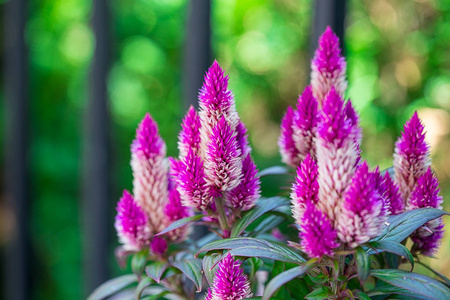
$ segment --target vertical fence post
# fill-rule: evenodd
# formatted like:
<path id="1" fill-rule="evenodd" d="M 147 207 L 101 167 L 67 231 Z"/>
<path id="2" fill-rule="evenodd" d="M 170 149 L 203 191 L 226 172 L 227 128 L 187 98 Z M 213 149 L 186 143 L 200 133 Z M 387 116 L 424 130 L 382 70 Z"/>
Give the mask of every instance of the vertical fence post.
<path id="1" fill-rule="evenodd" d="M 84 137 L 83 190 L 83 226 L 84 264 L 83 273 L 85 293 L 90 293 L 101 283 L 108 279 L 109 237 L 110 213 L 110 154 L 109 121 L 107 87 L 107 76 L 109 68 L 110 40 L 108 0 L 93 0 L 92 26 L 95 39 L 95 48 L 89 78 L 89 95 L 85 114 Z"/>
<path id="2" fill-rule="evenodd" d="M 5 179 L 6 197 L 8 205 L 12 210 L 14 225 L 11 237 L 6 247 L 5 256 L 4 293 L 5 299 L 25 300 L 30 298 L 30 281 L 31 277 L 29 260 L 30 254 L 30 247 L 28 227 L 29 206 L 28 155 L 29 146 L 28 139 L 28 80 L 27 73 L 28 69 L 27 50 L 24 37 L 24 33 L 26 22 L 27 0 L 11 0 L 6 3 L 4 8 L 5 26 L 4 32 L 5 40 L 5 71 L 4 75 L 5 81 L 5 118 L 6 122 L 5 131 Z"/>
<path id="3" fill-rule="evenodd" d="M 198 91 L 202 84 L 204 75 L 211 63 L 211 32 L 210 28 L 211 0 L 190 0 L 189 5 L 187 27 L 184 58 L 183 81 L 183 95 L 186 108 L 192 105 L 196 108 L 198 105 Z"/>

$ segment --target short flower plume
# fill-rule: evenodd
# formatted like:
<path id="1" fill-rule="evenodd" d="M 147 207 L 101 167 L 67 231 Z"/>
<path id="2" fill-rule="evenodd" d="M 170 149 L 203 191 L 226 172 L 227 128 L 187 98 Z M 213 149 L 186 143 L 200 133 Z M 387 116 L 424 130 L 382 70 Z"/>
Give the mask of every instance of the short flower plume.
<path id="1" fill-rule="evenodd" d="M 138 251 L 148 246 L 151 235 L 148 226 L 147 217 L 141 208 L 134 200 L 132 195 L 128 191 L 124 190 L 123 195 L 117 205 L 117 214 L 115 220 L 115 226 L 118 236 L 120 242 L 124 245 L 124 249 L 128 251 Z"/>
<path id="2" fill-rule="evenodd" d="M 440 190 L 438 186 L 438 182 L 431 169 L 432 168 L 428 168 L 425 174 L 419 178 L 415 189 L 411 194 L 410 209 L 427 208 L 435 208 L 442 209 L 443 198 L 439 194 Z M 428 222 L 424 226 L 415 231 L 411 236 L 412 239 L 415 244 L 414 249 L 419 250 L 425 255 L 433 255 L 437 250 L 440 245 L 444 233 L 442 217 Z"/>
<path id="3" fill-rule="evenodd" d="M 294 110 L 290 107 L 288 107 L 286 112 L 281 122 L 281 133 L 278 142 L 279 147 L 281 156 L 283 162 L 293 167 L 297 167 L 300 162 L 298 149 L 297 149 L 293 138 L 293 134 L 294 134 L 293 130 Z"/>
<path id="4" fill-rule="evenodd" d="M 164 209 L 164 213 L 166 217 L 166 226 L 180 219 L 191 216 L 191 212 L 187 207 L 182 205 L 180 195 L 178 191 L 175 186 L 177 184 L 174 182 L 170 182 L 169 186 L 168 197 L 168 201 Z M 167 233 L 167 235 L 171 241 L 183 240 L 189 232 L 190 228 L 189 226 L 183 226 Z"/>
<path id="5" fill-rule="evenodd" d="M 340 96 L 343 97 L 347 86 L 346 75 L 345 77 L 346 69 L 346 63 L 344 57 L 342 57 L 339 43 L 339 39 L 333 32 L 329 26 L 319 40 L 318 46 L 311 64 L 312 73 L 311 74 L 311 84 L 314 95 L 321 106 L 326 96 L 333 86 Z"/>
<path id="6" fill-rule="evenodd" d="M 200 145 L 200 120 L 194 108 L 191 106 L 182 122 L 182 129 L 179 135 L 178 147 L 179 149 L 179 155 L 180 159 L 186 156 L 191 148 L 195 154 L 198 154 Z"/>
<path id="7" fill-rule="evenodd" d="M 391 178 L 388 172 L 386 172 L 384 176 L 385 194 L 385 196 L 388 200 L 390 204 L 390 213 L 393 215 L 397 215 L 403 212 L 404 210 L 404 203 L 399 191 L 399 188 Z"/>
<path id="8" fill-rule="evenodd" d="M 133 192 L 135 199 L 144 210 L 149 218 L 148 218 L 150 230 L 155 234 L 165 228 L 164 219 L 163 208 L 168 196 L 168 181 L 167 177 L 168 169 L 168 165 L 165 159 L 166 151 L 166 146 L 159 134 L 156 122 L 151 117 L 147 113 L 136 131 L 136 138 L 133 142 L 131 148 L 132 155 L 131 164 L 134 178 L 133 183 Z"/>
<path id="9" fill-rule="evenodd" d="M 416 111 L 411 119 L 405 124 L 403 133 L 397 141 L 395 145 L 394 162 L 395 180 L 398 185 L 407 209 L 408 209 L 410 196 L 418 180 L 426 171 L 431 164 L 431 161 L 429 157 L 429 148 L 425 140 L 424 127 L 419 118 Z"/>
<path id="10" fill-rule="evenodd" d="M 239 300 L 251 297 L 252 293 L 250 287 L 250 283 L 241 266 L 241 264 L 238 260 L 234 260 L 230 253 L 228 253 L 219 264 L 211 289 L 207 295 L 207 299 L 214 300 L 223 300 L 227 299 L 234 300 Z"/>
<path id="11" fill-rule="evenodd" d="M 381 234 L 384 227 L 384 221 L 386 216 L 384 214 L 383 199 L 376 187 L 377 182 L 376 174 L 369 172 L 368 163 L 364 162 L 359 167 L 353 176 L 351 184 L 346 194 L 339 220 L 337 228 L 340 240 L 353 248 L 368 241 L 372 238 Z"/>

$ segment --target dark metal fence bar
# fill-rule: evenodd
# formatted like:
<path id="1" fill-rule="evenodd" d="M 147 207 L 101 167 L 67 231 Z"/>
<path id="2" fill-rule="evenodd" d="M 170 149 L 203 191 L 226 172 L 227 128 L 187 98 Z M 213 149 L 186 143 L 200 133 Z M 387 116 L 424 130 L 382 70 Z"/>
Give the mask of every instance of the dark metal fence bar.
<path id="1" fill-rule="evenodd" d="M 109 237 L 111 223 L 110 218 L 110 150 L 108 100 L 106 83 L 109 66 L 110 34 L 108 0 L 93 0 L 93 7 L 92 26 L 95 39 L 95 50 L 92 62 L 89 83 L 89 96 L 85 114 L 83 184 L 83 216 L 84 270 L 84 289 L 86 294 L 91 292 L 100 284 L 108 279 Z"/>
<path id="2" fill-rule="evenodd" d="M 210 0 L 190 0 L 189 5 L 187 27 L 184 58 L 183 79 L 183 95 L 186 107 L 190 105 L 197 107 L 198 105 L 198 91 L 202 84 L 204 75 L 211 63 L 211 39 L 210 18 L 211 4 Z"/>
<path id="3" fill-rule="evenodd" d="M 12 210 L 15 222 L 11 238 L 6 248 L 5 254 L 4 295 L 5 299 L 25 300 L 30 298 L 30 280 L 31 276 L 29 260 L 30 254 L 30 247 L 28 227 L 29 211 L 29 193 L 28 166 L 27 162 L 29 146 L 28 139 L 28 78 L 27 73 L 28 69 L 27 52 L 24 35 L 26 21 L 27 1 L 23 0 L 9 0 L 4 7 L 5 27 L 4 31 L 5 41 L 5 71 L 4 75 L 5 81 L 5 118 L 6 124 L 5 131 L 5 191 L 8 204 Z"/>

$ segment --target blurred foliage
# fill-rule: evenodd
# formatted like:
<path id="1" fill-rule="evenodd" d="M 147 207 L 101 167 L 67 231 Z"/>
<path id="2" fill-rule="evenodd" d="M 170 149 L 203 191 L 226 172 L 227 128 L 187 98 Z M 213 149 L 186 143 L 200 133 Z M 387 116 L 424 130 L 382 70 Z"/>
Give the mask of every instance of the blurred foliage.
<path id="1" fill-rule="evenodd" d="M 83 0 L 31 0 L 26 35 L 30 53 L 30 81 L 32 137 L 32 208 L 31 231 L 33 236 L 35 281 L 33 299 L 81 299 L 82 279 L 80 212 L 81 155 L 84 110 L 87 94 L 89 66 L 95 44 L 90 27 L 91 1 Z M 391 166 L 394 143 L 404 123 L 417 109 L 427 128 L 427 138 L 431 145 L 435 171 L 441 183 L 442 193 L 447 202 L 446 209 L 450 210 L 450 157 L 445 153 L 450 147 L 450 31 L 450 0 L 350 0 L 349 4 L 344 49 L 347 55 L 349 86 L 348 94 L 361 114 L 361 121 L 364 129 L 363 150 L 364 156 L 372 166 L 380 164 L 382 168 Z M 293 105 L 309 79 L 309 48 L 313 0 L 245 0 L 213 1 L 212 14 L 212 38 L 214 55 L 230 76 L 230 86 L 235 95 L 239 114 L 248 127 L 255 158 L 260 168 L 280 163 L 277 146 L 280 119 L 288 105 Z M 131 178 L 129 146 L 133 138 L 135 127 L 147 111 L 157 120 L 162 137 L 167 141 L 169 155 L 177 155 L 176 138 L 184 112 L 181 91 L 181 71 L 188 2 L 184 0 L 157 1 L 145 0 L 117 0 L 111 2 L 113 46 L 111 68 L 108 84 L 110 98 L 113 175 L 113 208 L 123 188 L 131 188 Z M 450 276 L 450 236 L 448 231 L 442 248 L 432 264 L 444 274 Z M 264 195 L 277 194 L 272 181 L 264 180 Z M 119 272 L 112 257 L 114 242 L 108 255 L 115 273 Z M 113 218 L 111 214 L 111 233 L 113 237 Z"/>

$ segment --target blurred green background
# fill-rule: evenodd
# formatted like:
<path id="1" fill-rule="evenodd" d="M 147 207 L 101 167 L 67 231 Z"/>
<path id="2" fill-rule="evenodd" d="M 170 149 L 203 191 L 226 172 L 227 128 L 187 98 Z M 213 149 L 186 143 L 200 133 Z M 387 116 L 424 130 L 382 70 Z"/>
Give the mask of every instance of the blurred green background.
<path id="1" fill-rule="evenodd" d="M 29 51 L 30 68 L 31 144 L 31 225 L 34 269 L 39 271 L 32 295 L 32 299 L 80 299 L 82 294 L 82 255 L 80 221 L 81 141 L 87 93 L 89 68 L 95 43 L 90 26 L 91 2 L 86 0 L 30 0 L 26 35 Z M 347 93 L 361 115 L 361 123 L 364 129 L 363 154 L 371 166 L 380 165 L 382 169 L 391 166 L 394 143 L 405 122 L 416 109 L 426 126 L 428 140 L 431 145 L 433 164 L 440 181 L 446 209 L 450 210 L 450 116 L 450 0 L 349 0 L 344 47 L 347 58 L 349 89 Z M 212 34 L 213 55 L 230 76 L 230 86 L 235 95 L 239 114 L 248 127 L 256 161 L 260 169 L 281 163 L 277 145 L 280 119 L 288 105 L 293 105 L 308 81 L 310 56 L 309 49 L 313 0 L 240 1 L 212 1 Z M 114 44 L 112 66 L 108 82 L 110 103 L 113 157 L 113 196 L 111 206 L 115 205 L 123 188 L 131 188 L 131 178 L 129 146 L 138 123 L 148 110 L 160 125 L 160 131 L 168 146 L 168 155 L 177 156 L 176 140 L 184 110 L 181 91 L 181 80 L 188 0 L 113 0 L 111 6 Z M 436 259 L 430 259 L 430 264 L 450 277 L 450 234 L 448 230 Z M 0 201 L 0 248 L 6 243 L 12 222 L 8 216 L 8 208 Z M 114 241 L 109 254 L 114 274 L 120 273 L 113 258 Z M 3 102 L 0 113 L 4 113 Z"/>

